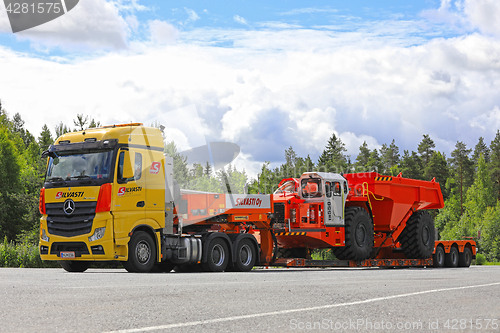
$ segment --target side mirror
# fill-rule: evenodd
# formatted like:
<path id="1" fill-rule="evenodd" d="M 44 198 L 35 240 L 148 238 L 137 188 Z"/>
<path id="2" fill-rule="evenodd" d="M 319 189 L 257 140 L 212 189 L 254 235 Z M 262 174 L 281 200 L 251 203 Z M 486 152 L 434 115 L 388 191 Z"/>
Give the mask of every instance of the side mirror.
<path id="1" fill-rule="evenodd" d="M 133 179 L 134 175 L 130 154 L 127 150 L 122 152 L 123 156 L 123 166 L 121 178 L 125 180 Z"/>

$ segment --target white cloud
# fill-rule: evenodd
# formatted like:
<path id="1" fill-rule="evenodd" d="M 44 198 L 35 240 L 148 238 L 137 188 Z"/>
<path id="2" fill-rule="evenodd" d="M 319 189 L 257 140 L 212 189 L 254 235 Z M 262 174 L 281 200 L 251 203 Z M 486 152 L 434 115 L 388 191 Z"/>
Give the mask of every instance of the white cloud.
<path id="1" fill-rule="evenodd" d="M 15 34 L 19 40 L 27 40 L 36 46 L 49 49 L 57 47 L 67 50 L 106 49 L 123 49 L 127 47 L 127 38 L 129 30 L 128 24 L 122 17 L 116 4 L 102 0 L 86 0 L 81 2 L 66 14 L 54 20 L 44 24 Z M 6 21 L 0 17 L 0 31 L 11 32 L 10 26 L 6 28 Z M 0 11 L 2 16 L 6 16 L 6 12 Z"/>
<path id="2" fill-rule="evenodd" d="M 52 130 L 59 121 L 71 125 L 76 113 L 88 114 L 105 124 L 122 123 L 131 121 L 149 123 L 159 119 L 167 128 L 167 138 L 174 138 L 181 149 L 198 146 L 201 141 L 230 141 L 239 145 L 243 151 L 235 163 L 239 167 L 245 166 L 250 176 L 255 176 L 264 160 L 279 164 L 284 158 L 284 150 L 292 146 L 299 155 L 317 159 L 332 133 L 340 136 L 353 159 L 364 140 L 372 150 L 394 139 L 401 149 L 415 150 L 423 134 L 430 134 L 439 149 L 448 153 L 457 141 L 464 141 L 472 148 L 480 135 L 491 141 L 500 125 L 498 85 L 500 81 L 500 40 L 476 33 L 448 39 L 438 38 L 425 42 L 413 33 L 412 22 L 368 25 L 359 30 L 346 32 L 293 29 L 257 31 L 198 29 L 188 32 L 180 32 L 168 22 L 156 20 L 148 22 L 152 43 L 138 43 L 136 51 L 98 55 L 88 59 L 57 59 L 53 61 L 34 58 L 0 48 L 0 87 L 2 102 L 10 114 L 21 112 L 29 131 L 37 135 L 46 122 Z M 444 3 L 442 8 L 465 12 L 467 3 L 458 9 L 455 3 Z M 194 106 L 201 121 L 195 125 L 188 106 Z M 223 48 L 212 45 L 232 41 L 234 48 Z M 178 109 L 179 115 L 171 114 Z"/>
<path id="3" fill-rule="evenodd" d="M 441 6 L 437 9 L 426 10 L 422 12 L 422 16 L 434 22 L 444 23 L 452 26 L 460 32 L 470 31 L 477 29 L 483 33 L 494 36 L 500 37 L 500 8 L 500 2 L 496 0 L 441 0 Z"/>
<path id="4" fill-rule="evenodd" d="M 196 21 L 201 18 L 198 15 L 194 10 L 184 7 L 184 9 L 188 15 L 188 19 L 182 24 L 188 24 Z"/>
<path id="5" fill-rule="evenodd" d="M 248 25 L 247 21 L 242 17 L 238 15 L 234 15 L 233 20 L 236 22 L 244 25 Z"/>
<path id="6" fill-rule="evenodd" d="M 167 22 L 159 20 L 154 20 L 149 22 L 150 38 L 153 42 L 161 44 L 170 44 L 174 42 L 178 36 L 179 32 L 173 25 Z"/>
<path id="7" fill-rule="evenodd" d="M 466 0 L 464 6 L 464 11 L 473 25 L 479 28 L 482 32 L 500 37 L 500 2 L 497 0 Z"/>

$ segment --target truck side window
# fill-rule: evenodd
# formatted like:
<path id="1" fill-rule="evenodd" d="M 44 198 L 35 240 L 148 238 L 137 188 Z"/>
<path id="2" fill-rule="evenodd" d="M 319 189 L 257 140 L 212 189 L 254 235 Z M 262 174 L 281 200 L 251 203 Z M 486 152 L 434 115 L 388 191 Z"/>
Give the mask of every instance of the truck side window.
<path id="1" fill-rule="evenodd" d="M 134 177 L 126 179 L 123 178 L 123 166 L 124 162 L 125 152 L 121 151 L 119 155 L 118 163 L 118 167 L 117 178 L 119 182 L 122 182 L 135 181 L 140 179 L 142 175 L 142 154 L 138 153 L 135 153 L 134 160 Z"/>
<path id="2" fill-rule="evenodd" d="M 134 172 L 134 178 L 135 180 L 139 180 L 141 178 L 142 172 L 142 154 L 138 153 L 135 153 Z"/>
<path id="3" fill-rule="evenodd" d="M 123 180 L 123 168 L 124 154 L 123 150 L 119 155 L 117 171 L 117 179 L 118 181 Z"/>
<path id="4" fill-rule="evenodd" d="M 326 197 L 330 198 L 332 195 L 331 187 L 331 183 L 329 182 L 325 182 L 325 185 Z"/>
<path id="5" fill-rule="evenodd" d="M 333 182 L 333 192 L 334 196 L 340 196 L 341 194 L 341 187 L 339 182 Z"/>
<path id="6" fill-rule="evenodd" d="M 347 182 L 344 182 L 344 194 L 347 194 L 348 192 L 348 186 Z"/>

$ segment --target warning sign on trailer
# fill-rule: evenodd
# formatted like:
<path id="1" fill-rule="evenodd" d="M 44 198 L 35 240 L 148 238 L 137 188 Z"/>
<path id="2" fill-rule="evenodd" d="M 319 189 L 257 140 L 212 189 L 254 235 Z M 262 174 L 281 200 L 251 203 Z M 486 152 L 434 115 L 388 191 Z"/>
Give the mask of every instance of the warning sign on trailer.
<path id="1" fill-rule="evenodd" d="M 226 209 L 237 209 L 260 208 L 266 208 L 270 210 L 271 206 L 270 195 L 260 195 L 240 194 L 236 194 L 230 195 L 229 193 L 226 197 Z"/>

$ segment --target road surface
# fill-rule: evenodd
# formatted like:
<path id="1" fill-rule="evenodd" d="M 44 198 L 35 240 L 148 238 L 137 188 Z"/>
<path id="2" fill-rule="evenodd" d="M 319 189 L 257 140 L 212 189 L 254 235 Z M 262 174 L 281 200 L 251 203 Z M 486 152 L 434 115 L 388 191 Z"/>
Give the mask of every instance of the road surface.
<path id="1" fill-rule="evenodd" d="M 133 274 L 121 269 L 91 269 L 84 273 L 68 273 L 61 269 L 28 269 L 0 268 L 0 332 L 229 332 L 362 332 L 366 331 L 387 332 L 500 332 L 500 266 L 474 266 L 469 268 L 443 269 L 389 269 L 367 268 L 303 269 L 260 269 L 247 273 L 187 273 Z"/>

